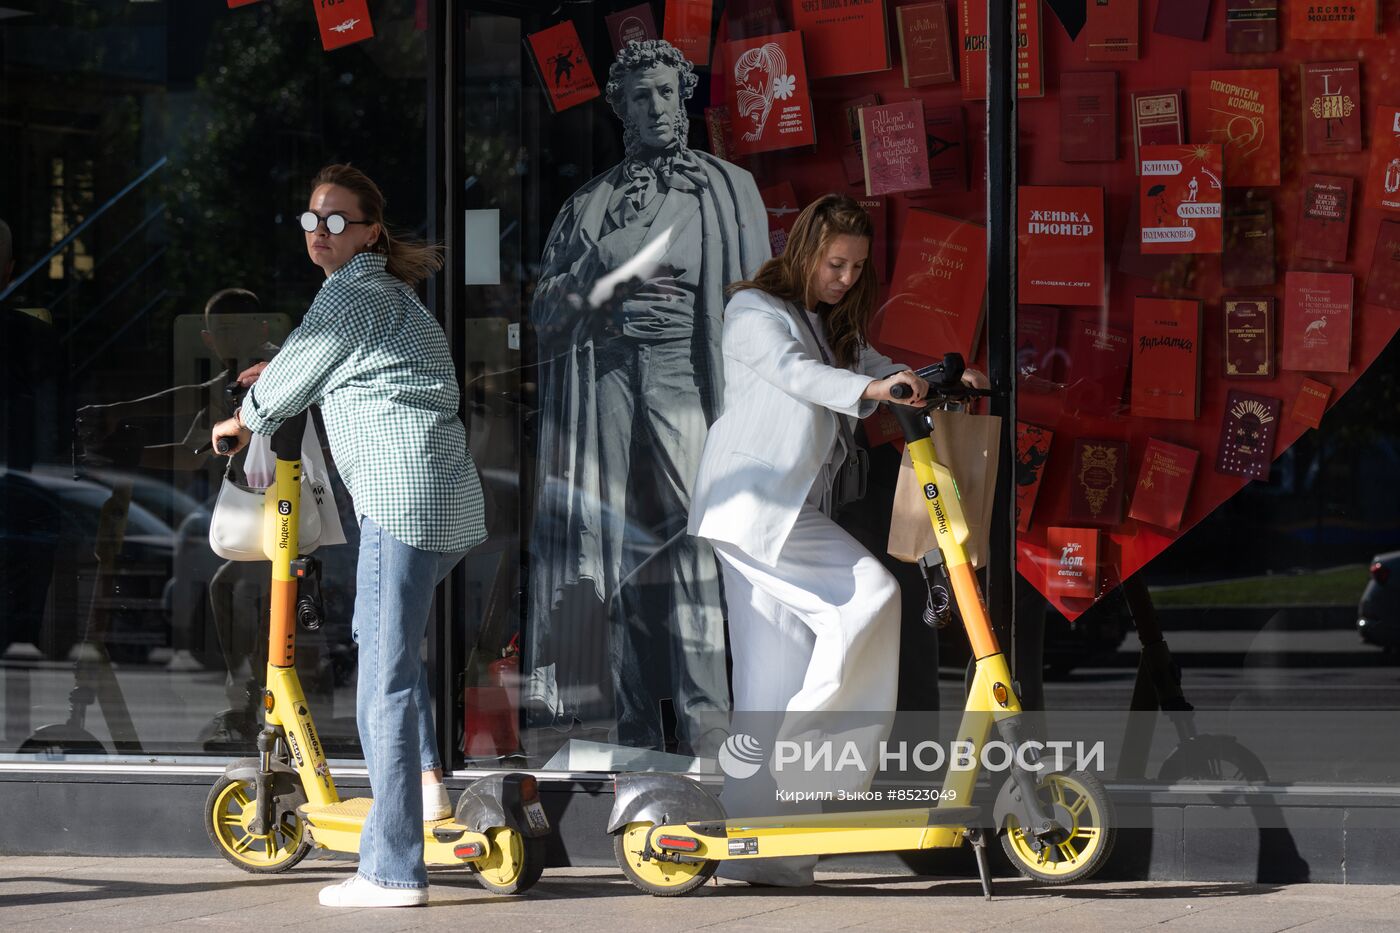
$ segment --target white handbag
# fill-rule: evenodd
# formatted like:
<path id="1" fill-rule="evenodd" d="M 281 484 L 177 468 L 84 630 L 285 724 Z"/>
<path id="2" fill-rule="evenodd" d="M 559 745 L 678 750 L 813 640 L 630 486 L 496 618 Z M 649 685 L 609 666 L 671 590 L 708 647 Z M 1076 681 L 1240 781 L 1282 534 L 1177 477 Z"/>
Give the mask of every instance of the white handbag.
<path id="1" fill-rule="evenodd" d="M 276 505 L 268 502 L 265 487 L 244 485 L 232 479 L 233 459 L 230 457 L 210 520 L 209 541 L 211 549 L 222 558 L 235 561 L 260 561 L 269 559 L 264 549 L 264 534 L 273 526 L 266 513 Z M 307 431 L 304 437 L 299 515 L 298 551 L 302 555 L 309 554 L 323 544 L 330 545 L 345 542 L 333 495 L 328 483 L 317 436 L 308 419 Z M 246 459 L 264 459 L 270 455 L 269 438 L 255 434 Z M 323 512 L 330 516 L 323 523 Z"/>

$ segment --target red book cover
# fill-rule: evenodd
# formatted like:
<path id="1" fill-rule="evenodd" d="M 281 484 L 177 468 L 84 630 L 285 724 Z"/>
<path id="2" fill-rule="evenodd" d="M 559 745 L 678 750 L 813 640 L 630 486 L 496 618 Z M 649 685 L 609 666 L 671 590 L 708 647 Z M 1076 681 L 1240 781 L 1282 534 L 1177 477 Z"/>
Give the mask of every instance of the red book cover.
<path id="1" fill-rule="evenodd" d="M 1099 311 L 1085 311 L 1071 317 L 1066 342 L 1068 372 L 1066 376 L 1066 408 L 1068 412 L 1104 416 L 1120 413 L 1131 359 L 1131 335 L 1129 331 L 1103 322 Z"/>
<path id="2" fill-rule="evenodd" d="M 982 100 L 986 98 L 987 0 L 960 0 L 959 11 L 960 72 L 963 100 Z M 1018 0 L 1017 7 L 1019 45 L 1017 59 L 1018 96 L 1025 98 L 1041 97 L 1044 93 L 1040 0 Z"/>
<path id="3" fill-rule="evenodd" d="M 1345 273 L 1321 273 L 1290 271 L 1286 274 L 1281 366 L 1284 370 L 1346 373 L 1349 369 L 1353 308 L 1353 276 Z"/>
<path id="4" fill-rule="evenodd" d="M 1086 21 L 1082 31 L 1085 38 L 1085 59 L 1090 62 L 1131 61 L 1139 59 L 1139 10 L 1140 0 L 1089 0 L 1085 6 Z"/>
<path id="5" fill-rule="evenodd" d="M 343 0 L 333 6 L 318 2 L 314 6 L 324 51 L 329 51 L 372 38 L 374 33 L 366 0 Z"/>
<path id="6" fill-rule="evenodd" d="M 1362 107 L 1362 92 L 1359 61 L 1308 63 L 1301 64 L 1302 102 L 1304 151 L 1311 155 L 1361 151 L 1363 147 L 1361 119 Z"/>
<path id="7" fill-rule="evenodd" d="M 871 93 L 844 101 L 841 106 L 846 116 L 846 126 L 848 133 L 848 141 L 855 143 L 859 143 L 861 137 L 860 120 L 860 110 L 865 107 L 877 105 L 881 103 L 879 95 Z"/>
<path id="8" fill-rule="evenodd" d="M 1123 522 L 1125 501 L 1128 445 L 1125 441 L 1081 437 L 1075 439 L 1070 472 L 1069 520 L 1084 524 L 1115 526 Z"/>
<path id="9" fill-rule="evenodd" d="M 1287 7 L 1290 12 L 1290 37 L 1294 39 L 1314 40 L 1333 39 L 1368 39 L 1380 36 L 1380 0 L 1346 0 L 1342 2 L 1319 2 L 1315 0 L 1289 0 Z"/>
<path id="10" fill-rule="evenodd" d="M 726 44 L 724 60 L 729 63 L 728 100 L 734 125 L 736 154 L 743 156 L 768 151 L 813 145 L 816 140 L 811 100 L 804 62 L 802 39 L 798 32 L 781 34 L 734 41 Z"/>
<path id="11" fill-rule="evenodd" d="M 704 116 L 711 154 L 725 161 L 731 161 L 734 155 L 733 148 L 733 128 L 729 109 L 727 105 L 704 108 Z"/>
<path id="12" fill-rule="evenodd" d="M 987 38 L 987 0 L 959 0 L 958 20 L 959 50 L 959 72 L 961 79 L 962 96 L 964 100 L 982 100 L 986 98 Z"/>
<path id="13" fill-rule="evenodd" d="M 1353 182 L 1350 177 L 1309 174 L 1301 179 L 1302 202 L 1295 242 L 1294 255 L 1299 258 L 1338 263 L 1345 262 L 1348 254 Z"/>
<path id="14" fill-rule="evenodd" d="M 1229 390 L 1223 415 L 1215 469 L 1220 473 L 1267 481 L 1273 456 L 1282 404 L 1279 399 L 1236 390 Z"/>
<path id="15" fill-rule="evenodd" d="M 1112 71 L 1062 73 L 1060 77 L 1060 159 L 1065 162 L 1112 162 L 1118 159 L 1117 88 L 1117 73 Z"/>
<path id="16" fill-rule="evenodd" d="M 1400 221 L 1382 221 L 1379 226 L 1367 282 L 1366 303 L 1400 311 Z"/>
<path id="17" fill-rule="evenodd" d="M 1264 198 L 1248 198 L 1236 196 L 1231 198 L 1226 206 L 1222 266 L 1222 284 L 1228 288 L 1256 287 L 1275 284 L 1276 276 L 1274 215 L 1272 202 Z"/>
<path id="18" fill-rule="evenodd" d="M 1016 440 L 1016 530 L 1025 532 L 1029 529 L 1034 505 L 1049 455 L 1053 432 L 1043 427 L 1018 421 Z"/>
<path id="19" fill-rule="evenodd" d="M 981 335 L 986 281 L 986 232 L 982 225 L 915 208 L 909 211 L 898 245 L 890 295 L 884 307 L 880 333 L 880 341 L 932 357 L 955 351 L 967 359 L 973 359 Z"/>
<path id="20" fill-rule="evenodd" d="M 1133 121 L 1134 157 L 1135 167 L 1140 173 L 1141 147 L 1146 146 L 1178 146 L 1185 143 L 1184 117 L 1184 91 L 1177 89 L 1171 90 L 1133 93 L 1131 97 Z"/>
<path id="21" fill-rule="evenodd" d="M 1099 530 L 1090 528 L 1049 527 L 1046 532 L 1047 572 L 1045 592 L 1050 598 L 1093 600 L 1097 594 L 1098 573 Z"/>
<path id="22" fill-rule="evenodd" d="M 1134 416 L 1176 420 L 1193 420 L 1200 416 L 1200 365 L 1202 322 L 1201 302 L 1194 300 L 1137 297 L 1134 306 L 1133 333 L 1133 354 L 1131 368 L 1130 410 Z"/>
<path id="23" fill-rule="evenodd" d="M 926 137 L 929 154 L 929 195 L 956 194 L 966 192 L 969 187 L 969 164 L 966 124 L 963 108 L 958 104 L 950 107 L 925 108 Z"/>
<path id="24" fill-rule="evenodd" d="M 865 187 L 867 196 L 876 196 L 905 191 L 927 189 L 930 185 L 927 140 L 922 101 L 917 100 L 861 108 L 860 112 L 862 153 L 865 169 Z"/>
<path id="25" fill-rule="evenodd" d="M 801 209 L 794 189 L 790 181 L 785 181 L 759 190 L 760 196 L 766 208 L 770 243 L 773 256 L 779 256 L 784 252 L 788 236 Z"/>
<path id="26" fill-rule="evenodd" d="M 840 76 L 882 71 L 891 67 L 884 0 L 796 0 L 792 5 L 793 29 L 801 33 L 807 58 L 808 74 L 812 80 Z"/>
<path id="27" fill-rule="evenodd" d="M 1102 188 L 1092 187 L 1021 186 L 1018 190 L 1018 299 L 1029 303 L 1098 306 L 1104 303 L 1104 201 Z"/>
<path id="28" fill-rule="evenodd" d="M 1376 110 L 1373 124 L 1370 166 L 1366 184 L 1363 188 L 1367 198 L 1366 205 L 1390 211 L 1400 211 L 1400 107 L 1388 106 L 1379 106 Z"/>
<path id="29" fill-rule="evenodd" d="M 1202 253 L 1220 253 L 1223 248 L 1223 195 L 1221 146 L 1199 144 L 1187 146 L 1142 146 L 1140 153 L 1140 214 L 1141 246 L 1143 254 Z"/>
<path id="30" fill-rule="evenodd" d="M 1132 493 L 1129 518 L 1173 531 L 1179 529 L 1190 492 L 1199 456 L 1198 451 L 1154 438 L 1148 438 L 1136 484 Z"/>
<path id="31" fill-rule="evenodd" d="M 1018 375 L 1026 386 L 1050 389 L 1055 379 L 1055 363 L 1059 355 L 1057 347 L 1060 312 L 1058 308 L 1032 305 L 1018 306 L 1016 317 L 1016 366 Z"/>
<path id="32" fill-rule="evenodd" d="M 556 113 L 599 97 L 600 91 L 582 48 L 582 44 L 572 21 L 566 20 L 549 28 L 527 36 L 527 42 L 539 77 L 546 90 L 552 111 Z"/>
<path id="33" fill-rule="evenodd" d="M 663 31 L 662 38 L 678 49 L 693 64 L 702 65 L 710 61 L 713 9 L 712 0 L 665 0 L 663 12 Z"/>
<path id="34" fill-rule="evenodd" d="M 1226 0 L 1226 50 L 1232 54 L 1252 54 L 1276 52 L 1279 48 L 1279 0 Z"/>
<path id="35" fill-rule="evenodd" d="M 1281 175 L 1280 150 L 1279 77 L 1277 69 L 1192 72 L 1189 98 L 1191 140 L 1200 143 L 1214 143 L 1223 146 L 1225 159 L 1225 177 L 1232 187 L 1270 186 L 1279 185 Z"/>
<path id="36" fill-rule="evenodd" d="M 873 240 L 870 251 L 869 264 L 874 271 L 878 282 L 885 283 L 888 278 L 888 197 L 876 197 L 856 198 L 857 203 L 869 214 L 874 230 Z"/>
<path id="37" fill-rule="evenodd" d="M 792 29 L 783 8 L 787 5 L 779 0 L 725 0 L 723 17 L 727 22 L 726 38 L 732 40 L 787 32 Z"/>
<path id="38" fill-rule="evenodd" d="M 948 84 L 956 81 L 953 51 L 953 41 L 947 3 L 940 1 L 896 7 L 896 16 L 904 84 L 906 88 Z"/>
<path id="39" fill-rule="evenodd" d="M 1041 0 L 1018 0 L 1017 9 L 1018 46 L 1017 53 L 1017 97 L 1022 98 L 1040 98 L 1044 96 L 1044 61 Z"/>
<path id="40" fill-rule="evenodd" d="M 1313 428 L 1319 428 L 1332 391 L 1331 385 L 1307 378 L 1303 378 L 1300 384 L 1299 391 L 1290 410 L 1290 417 Z"/>
<path id="41" fill-rule="evenodd" d="M 606 16 L 605 20 L 614 52 L 620 52 L 629 42 L 646 40 L 659 38 L 650 4 L 643 3 L 638 5 Z"/>
<path id="42" fill-rule="evenodd" d="M 1274 337 L 1275 299 L 1268 296 L 1247 298 L 1227 298 L 1223 300 L 1224 340 L 1223 347 L 1224 377 L 1229 378 L 1273 378 L 1276 374 L 1273 364 L 1274 350 Z"/>
<path id="43" fill-rule="evenodd" d="M 1196 41 L 1204 41 L 1210 17 L 1210 0 L 1158 0 L 1156 17 L 1153 28 L 1154 33 Z"/>

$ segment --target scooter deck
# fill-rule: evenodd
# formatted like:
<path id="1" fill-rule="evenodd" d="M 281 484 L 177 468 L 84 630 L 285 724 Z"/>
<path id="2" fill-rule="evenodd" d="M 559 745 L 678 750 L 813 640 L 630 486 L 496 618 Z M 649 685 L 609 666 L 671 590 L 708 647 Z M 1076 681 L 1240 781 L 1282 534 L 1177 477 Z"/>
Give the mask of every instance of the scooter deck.
<path id="1" fill-rule="evenodd" d="M 730 832 L 744 832 L 752 830 L 809 829 L 846 829 L 851 828 L 874 829 L 974 825 L 981 812 L 981 807 L 926 807 L 879 811 L 860 811 L 744 818 L 731 818 L 726 820 L 687 823 L 687 828 L 696 833 L 709 836 L 723 836 Z"/>
<path id="2" fill-rule="evenodd" d="M 350 798 L 324 806 L 303 805 L 297 810 L 307 824 L 313 839 L 317 844 L 333 851 L 358 853 L 361 833 L 372 803 L 372 797 Z M 490 851 L 491 844 L 485 835 L 473 832 L 452 818 L 423 823 L 425 863 L 432 865 L 459 865 L 482 857 Z M 457 850 L 477 846 L 473 855 L 465 857 L 456 854 Z"/>

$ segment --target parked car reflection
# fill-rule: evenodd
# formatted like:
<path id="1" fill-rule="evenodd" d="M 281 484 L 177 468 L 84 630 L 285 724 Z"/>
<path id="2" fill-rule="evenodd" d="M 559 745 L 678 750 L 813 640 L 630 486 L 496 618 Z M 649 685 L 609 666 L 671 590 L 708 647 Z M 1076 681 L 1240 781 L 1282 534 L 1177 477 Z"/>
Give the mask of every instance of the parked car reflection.
<path id="1" fill-rule="evenodd" d="M 1362 594 L 1358 608 L 1358 631 L 1363 642 L 1384 648 L 1393 655 L 1400 655 L 1400 550 L 1374 556 L 1370 565 L 1370 580 Z"/>

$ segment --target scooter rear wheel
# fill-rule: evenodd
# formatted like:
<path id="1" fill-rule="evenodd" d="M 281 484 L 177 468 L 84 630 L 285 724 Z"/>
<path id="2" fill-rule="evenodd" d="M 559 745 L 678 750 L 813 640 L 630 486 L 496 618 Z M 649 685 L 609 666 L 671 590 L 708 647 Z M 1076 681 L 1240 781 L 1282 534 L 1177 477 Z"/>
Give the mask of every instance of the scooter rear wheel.
<path id="1" fill-rule="evenodd" d="M 204 810 L 204 820 L 206 831 L 216 850 L 228 861 L 242 870 L 253 873 L 277 873 L 287 870 L 301 861 L 311 848 L 303 822 L 294 809 L 276 808 L 273 826 L 265 834 L 254 834 L 248 828 L 256 812 L 255 787 L 251 783 L 222 776 L 210 790 Z"/>
<path id="2" fill-rule="evenodd" d="M 1014 816 L 1008 816 L 1002 842 L 1004 852 L 1022 875 L 1048 885 L 1062 885 L 1085 879 L 1099 870 L 1111 853 L 1116 833 L 1111 802 L 1102 784 L 1093 774 L 1081 770 L 1047 774 L 1037 782 L 1041 801 L 1068 831 L 1068 836 L 1055 844 L 1038 852 L 1032 847 L 1026 833 Z"/>
<path id="3" fill-rule="evenodd" d="M 508 827 L 494 827 L 485 831 L 491 847 L 486 857 L 474 864 L 476 876 L 482 886 L 495 893 L 505 895 L 521 894 L 533 886 L 542 876 L 546 855 L 545 838 L 525 836 L 516 830 Z"/>
<path id="4" fill-rule="evenodd" d="M 644 858 L 642 854 L 649 834 L 654 824 L 647 822 L 629 823 L 614 839 L 614 850 L 617 864 L 629 881 L 640 890 L 653 896 L 666 897 L 688 894 L 704 884 L 716 871 L 719 862 L 712 860 L 701 862 L 663 862 Z"/>

